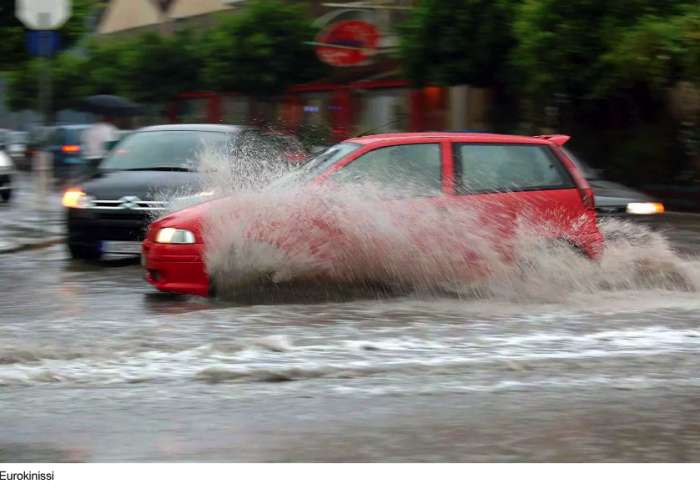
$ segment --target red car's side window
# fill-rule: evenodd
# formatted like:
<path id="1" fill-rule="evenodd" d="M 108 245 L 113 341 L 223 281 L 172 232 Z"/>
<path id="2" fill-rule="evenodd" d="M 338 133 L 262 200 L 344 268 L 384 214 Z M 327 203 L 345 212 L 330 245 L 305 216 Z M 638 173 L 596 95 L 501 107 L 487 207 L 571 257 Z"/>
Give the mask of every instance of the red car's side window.
<path id="1" fill-rule="evenodd" d="M 513 191 L 530 191 L 575 188 L 573 180 L 556 155 L 545 145 L 518 144 L 468 143 L 453 145 L 455 164 L 455 180 L 458 193 L 471 194 Z"/>
<path id="2" fill-rule="evenodd" d="M 373 185 L 393 195 L 406 197 L 439 195 L 442 189 L 442 170 L 441 151 L 439 143 L 415 143 L 381 147 L 370 151 L 366 153 L 335 171 L 329 178 L 334 182 L 340 184 L 366 184 Z"/>

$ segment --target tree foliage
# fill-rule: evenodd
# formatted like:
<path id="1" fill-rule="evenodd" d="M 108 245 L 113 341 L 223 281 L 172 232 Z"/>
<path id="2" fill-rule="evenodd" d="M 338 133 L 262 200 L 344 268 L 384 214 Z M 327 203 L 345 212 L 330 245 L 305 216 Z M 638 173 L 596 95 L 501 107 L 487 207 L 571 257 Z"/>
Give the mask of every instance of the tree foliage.
<path id="1" fill-rule="evenodd" d="M 147 33 L 137 38 L 123 51 L 124 73 L 128 73 L 128 80 L 123 80 L 124 94 L 139 102 L 153 102 L 162 103 L 170 100 L 179 93 L 200 88 L 199 81 L 202 60 L 197 51 L 197 40 L 191 31 L 181 31 L 170 37 L 164 37 L 153 32 Z"/>
<path id="2" fill-rule="evenodd" d="M 52 110 L 60 110 L 74 108 L 78 105 L 82 97 L 89 95 L 90 91 L 85 82 L 85 72 L 86 62 L 84 58 L 70 53 L 63 53 L 52 60 L 50 66 L 53 92 L 52 103 Z M 11 110 L 33 109 L 38 111 L 38 97 L 40 73 L 46 68 L 45 60 L 35 59 L 26 62 L 23 69 L 12 72 L 9 77 L 8 84 L 8 96 L 6 101 Z"/>
<path id="3" fill-rule="evenodd" d="M 315 32 L 311 20 L 300 6 L 277 0 L 251 0 L 240 13 L 224 17 L 218 26 L 209 31 L 203 38 L 202 51 L 205 61 L 203 77 L 207 86 L 212 89 L 237 91 L 253 94 L 267 94 L 280 93 L 288 86 L 316 78 L 323 73 L 324 67 L 316 57 L 313 47 L 307 43 L 314 39 Z"/>
<path id="4" fill-rule="evenodd" d="M 513 4 L 512 0 L 423 0 L 411 13 L 406 23 L 400 27 L 401 40 L 400 54 L 407 77 L 418 85 L 434 83 L 444 85 L 470 84 L 477 86 L 491 86 L 502 82 L 506 74 L 506 64 L 513 41 L 511 31 Z"/>
<path id="5" fill-rule="evenodd" d="M 92 94 L 113 94 L 125 96 L 129 95 L 129 85 L 132 75 L 129 69 L 129 59 L 131 51 L 138 47 L 134 39 L 111 39 L 103 42 L 93 41 L 87 46 L 85 53 L 85 67 L 83 83 Z"/>
<path id="6" fill-rule="evenodd" d="M 85 91 L 94 94 L 116 94 L 141 102 L 150 102 L 161 103 L 170 100 L 179 93 L 199 88 L 199 74 L 201 66 L 201 59 L 196 51 L 196 40 L 190 31 L 182 31 L 167 37 L 151 31 L 135 37 L 93 41 L 85 49 L 83 78 L 79 83 L 83 85 Z"/>
<path id="7" fill-rule="evenodd" d="M 554 0 L 526 0 L 517 12 L 514 28 L 516 44 L 512 57 L 513 63 L 524 83 L 524 93 L 541 100 L 558 93 L 577 101 L 594 101 L 614 97 L 622 90 L 634 89 L 658 90 L 685 76 L 692 76 L 693 66 L 693 38 L 697 45 L 697 3 L 672 0 L 622 0 L 611 2 L 604 0 L 573 0 L 565 2 Z"/>

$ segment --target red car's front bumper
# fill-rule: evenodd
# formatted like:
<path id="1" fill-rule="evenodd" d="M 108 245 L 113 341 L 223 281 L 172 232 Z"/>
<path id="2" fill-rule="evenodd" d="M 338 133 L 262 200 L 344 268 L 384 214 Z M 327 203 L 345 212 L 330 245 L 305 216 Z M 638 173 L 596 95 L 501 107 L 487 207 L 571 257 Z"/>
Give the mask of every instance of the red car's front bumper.
<path id="1" fill-rule="evenodd" d="M 142 264 L 146 271 L 146 280 L 160 290 L 165 292 L 205 296 L 209 295 L 209 280 L 203 261 L 203 244 L 162 244 L 146 239 L 142 245 Z"/>

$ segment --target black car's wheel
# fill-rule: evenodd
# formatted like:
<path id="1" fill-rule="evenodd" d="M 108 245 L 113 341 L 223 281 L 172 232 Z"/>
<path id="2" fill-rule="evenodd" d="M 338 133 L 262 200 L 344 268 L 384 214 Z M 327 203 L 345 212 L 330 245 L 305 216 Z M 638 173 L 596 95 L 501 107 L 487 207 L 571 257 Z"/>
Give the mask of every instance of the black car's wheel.
<path id="1" fill-rule="evenodd" d="M 73 259 L 86 260 L 97 260 L 101 258 L 102 254 L 98 244 L 93 244 L 87 245 L 83 244 L 79 244 L 68 242 L 68 247 L 70 254 Z"/>
<path id="2" fill-rule="evenodd" d="M 11 199 L 12 193 L 12 189 L 7 189 L 0 191 L 0 198 L 3 202 L 7 202 Z"/>

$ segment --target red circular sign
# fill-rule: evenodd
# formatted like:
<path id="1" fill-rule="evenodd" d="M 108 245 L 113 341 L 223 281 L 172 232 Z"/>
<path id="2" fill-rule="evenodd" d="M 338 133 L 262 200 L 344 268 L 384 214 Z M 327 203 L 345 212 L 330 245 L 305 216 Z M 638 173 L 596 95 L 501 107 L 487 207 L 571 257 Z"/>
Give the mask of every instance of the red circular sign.
<path id="1" fill-rule="evenodd" d="M 335 23 L 331 25 L 317 37 L 317 44 L 316 53 L 321 60 L 333 66 L 347 66 L 356 65 L 364 62 L 375 53 L 379 39 L 379 33 L 376 27 L 370 23 L 358 20 L 349 20 Z"/>

